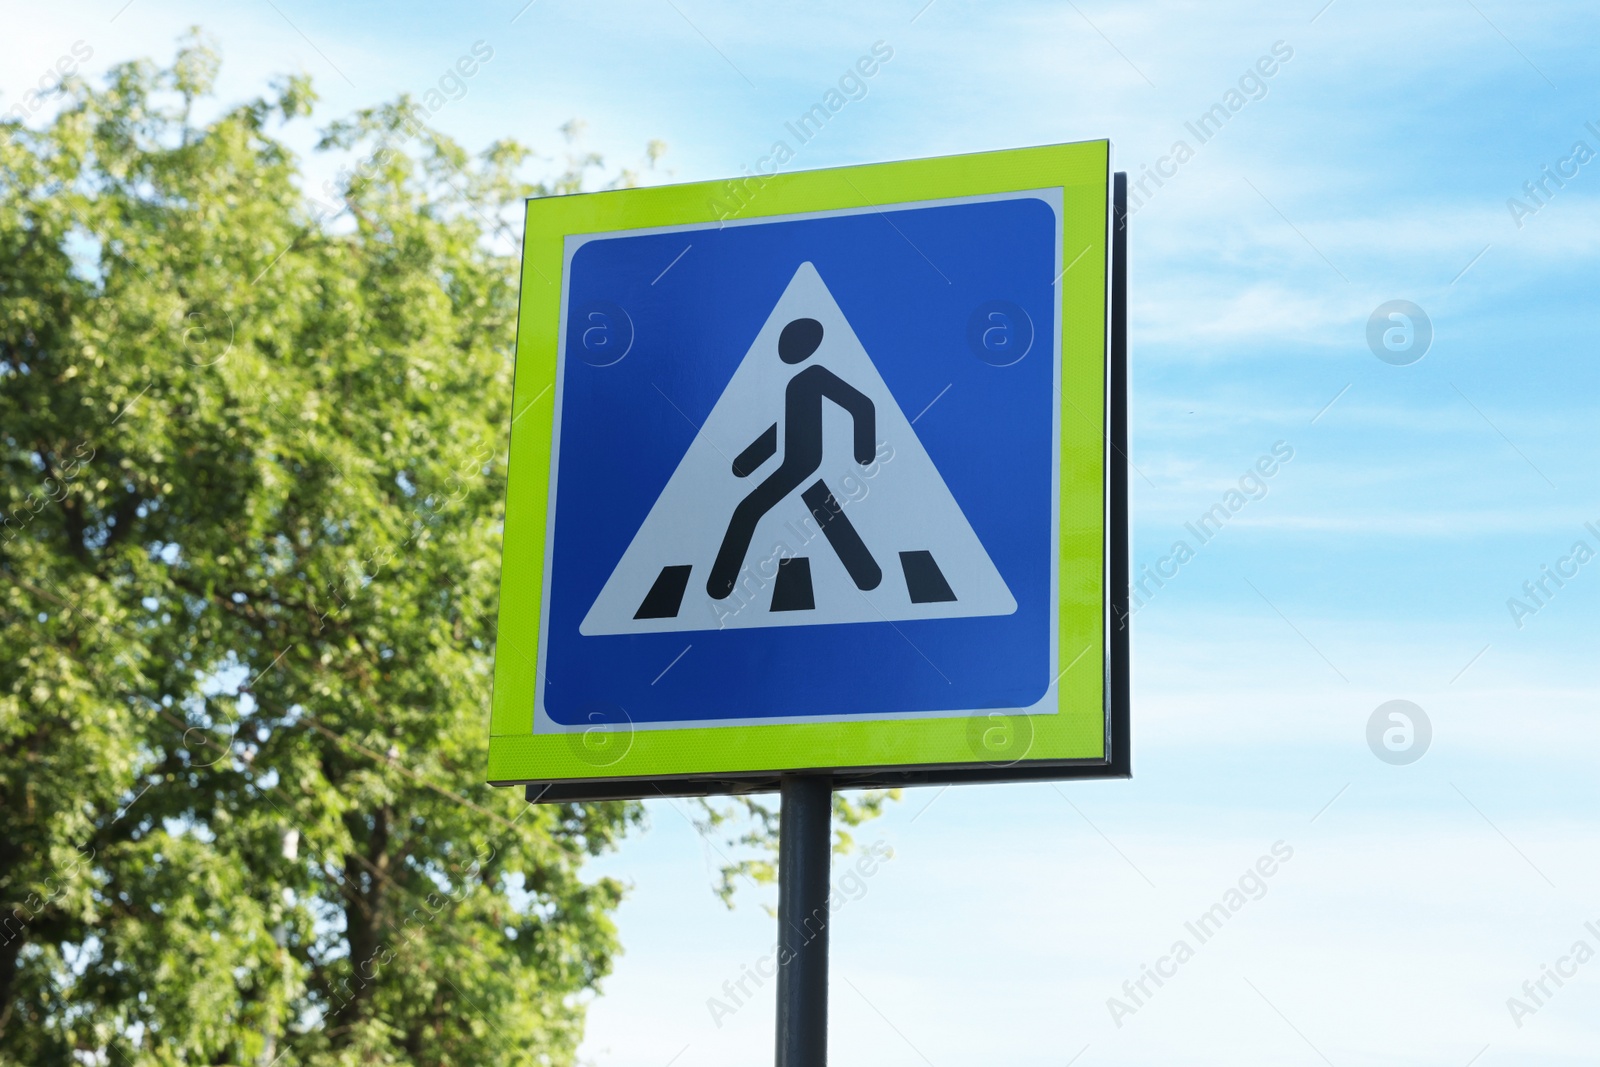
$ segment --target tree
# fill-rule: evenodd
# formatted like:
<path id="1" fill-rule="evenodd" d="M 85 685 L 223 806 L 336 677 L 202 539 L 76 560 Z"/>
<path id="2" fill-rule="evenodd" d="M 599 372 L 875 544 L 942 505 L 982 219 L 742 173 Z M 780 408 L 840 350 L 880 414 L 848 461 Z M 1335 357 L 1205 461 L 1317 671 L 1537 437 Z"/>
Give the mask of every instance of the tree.
<path id="1" fill-rule="evenodd" d="M 315 96 L 304 78 L 200 122 L 220 61 L 196 34 L 169 67 L 123 64 L 101 89 L 68 78 L 58 114 L 43 130 L 0 124 L 0 903 L 0 1058 L 13 1063 L 497 1064 L 570 1062 L 581 1032 L 584 1001 L 619 951 L 610 917 L 623 886 L 580 875 L 585 858 L 612 847 L 642 818 L 638 804 L 525 805 L 518 793 L 482 785 L 516 300 L 514 243 L 500 219 L 526 196 L 576 191 L 601 161 L 573 154 L 553 179 L 525 181 L 530 150 L 502 141 L 475 157 L 425 126 L 408 98 L 330 126 L 317 147 L 355 160 L 333 185 L 337 204 L 307 203 L 297 160 L 273 130 L 308 115 Z M 701 806 L 701 825 L 757 849 L 724 869 L 724 899 L 736 875 L 770 879 L 771 806 L 741 800 Z M 877 811 L 881 795 L 839 804 L 847 826 Z"/>
<path id="2" fill-rule="evenodd" d="M 132 1062 L 252 1062 L 288 1046 L 297 1062 L 502 1062 L 511 1048 L 557 1062 L 570 1056 L 582 1017 L 572 998 L 606 972 L 616 944 L 608 916 L 621 886 L 578 878 L 582 857 L 611 845 L 639 813 L 622 804 L 535 808 L 478 787 L 493 603 L 515 266 L 484 243 L 485 220 L 532 191 L 514 176 L 527 151 L 499 143 L 477 160 L 415 123 L 406 100 L 333 127 L 323 143 L 362 160 L 343 180 L 343 217 L 319 219 L 296 188 L 297 163 L 268 128 L 309 111 L 310 87 L 297 79 L 200 127 L 190 117 L 216 75 L 216 56 L 192 41 L 168 71 L 140 63 L 117 68 L 103 92 L 75 83 L 60 115 L 43 133 L 12 127 L 0 160 L 3 414 L 5 615 L 0 660 L 1 790 L 7 821 L 0 893 L 21 903 L 0 958 L 1 1047 L 18 1062 L 49 1063 L 114 1044 Z"/>

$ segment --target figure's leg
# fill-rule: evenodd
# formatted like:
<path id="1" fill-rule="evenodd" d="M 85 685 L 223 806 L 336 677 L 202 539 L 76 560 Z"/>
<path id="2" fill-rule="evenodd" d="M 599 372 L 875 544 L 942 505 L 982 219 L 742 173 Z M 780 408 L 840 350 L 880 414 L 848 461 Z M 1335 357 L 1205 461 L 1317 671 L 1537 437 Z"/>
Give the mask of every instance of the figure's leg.
<path id="1" fill-rule="evenodd" d="M 823 533 L 858 588 L 864 591 L 875 589 L 881 582 L 882 572 L 854 526 L 845 515 L 841 506 L 823 481 L 819 478 L 802 495 L 802 499 L 819 525 Z"/>
<path id="2" fill-rule="evenodd" d="M 725 599 L 734 589 L 759 520 L 799 484 L 809 472 L 781 466 L 747 495 L 735 508 L 706 584 L 708 595 L 717 600 Z"/>

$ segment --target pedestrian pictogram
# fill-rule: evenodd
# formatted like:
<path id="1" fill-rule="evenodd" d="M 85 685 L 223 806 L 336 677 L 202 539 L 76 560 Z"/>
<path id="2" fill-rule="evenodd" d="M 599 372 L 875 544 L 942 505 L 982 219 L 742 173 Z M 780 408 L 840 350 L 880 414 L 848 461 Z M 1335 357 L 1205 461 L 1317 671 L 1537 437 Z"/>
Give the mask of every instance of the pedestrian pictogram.
<path id="1" fill-rule="evenodd" d="M 870 622 L 1005 615 L 1017 610 L 1015 598 L 815 266 L 802 262 L 584 618 L 579 632 L 591 635 Z"/>

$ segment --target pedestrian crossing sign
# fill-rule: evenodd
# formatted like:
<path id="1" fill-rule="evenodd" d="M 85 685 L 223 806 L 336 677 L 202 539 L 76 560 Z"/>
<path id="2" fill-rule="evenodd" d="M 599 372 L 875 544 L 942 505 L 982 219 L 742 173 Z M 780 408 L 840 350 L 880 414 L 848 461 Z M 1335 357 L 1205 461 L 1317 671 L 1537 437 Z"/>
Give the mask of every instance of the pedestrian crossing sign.
<path id="1" fill-rule="evenodd" d="M 1124 235 L 1106 141 L 742 179 L 533 199 L 527 205 L 488 779 L 555 800 L 772 789 L 783 772 L 824 771 L 857 785 L 1128 774 L 1125 691 L 1126 479 L 1118 454 L 1125 431 L 1120 278 Z"/>

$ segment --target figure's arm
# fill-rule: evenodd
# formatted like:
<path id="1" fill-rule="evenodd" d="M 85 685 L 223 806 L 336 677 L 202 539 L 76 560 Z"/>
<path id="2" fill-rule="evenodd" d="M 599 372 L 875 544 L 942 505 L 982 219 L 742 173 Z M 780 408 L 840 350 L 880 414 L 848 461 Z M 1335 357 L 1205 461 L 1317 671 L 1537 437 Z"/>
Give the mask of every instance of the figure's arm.
<path id="1" fill-rule="evenodd" d="M 819 366 L 806 373 L 815 373 L 820 381 L 820 394 L 832 400 L 852 416 L 854 428 L 854 457 L 859 464 L 866 465 L 873 461 L 876 451 L 875 407 L 868 397 L 825 368 Z"/>
<path id="2" fill-rule="evenodd" d="M 740 478 L 747 477 L 774 455 L 777 449 L 777 424 L 775 423 L 760 435 L 742 452 L 732 462 L 733 473 Z"/>

